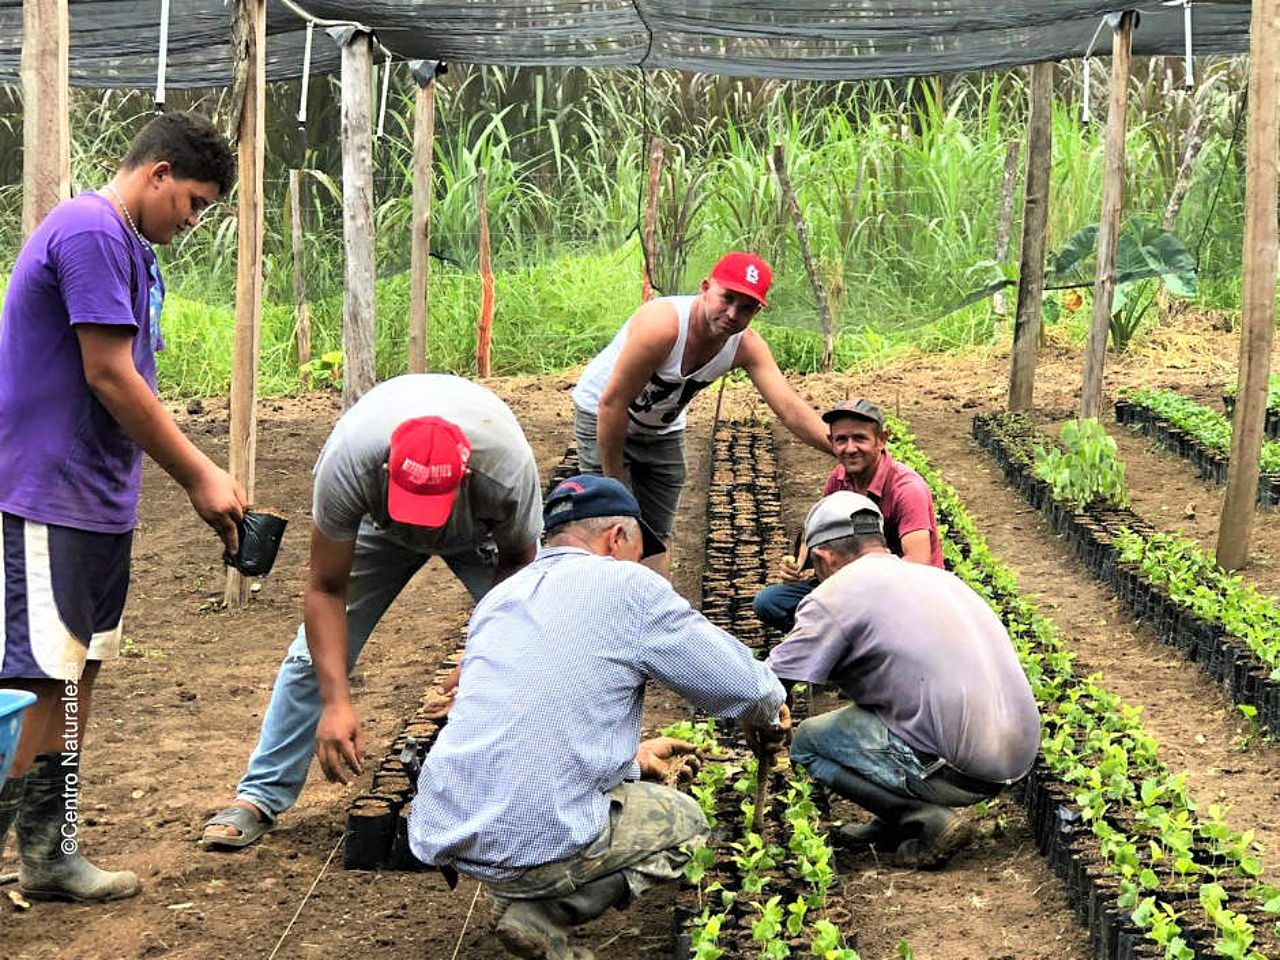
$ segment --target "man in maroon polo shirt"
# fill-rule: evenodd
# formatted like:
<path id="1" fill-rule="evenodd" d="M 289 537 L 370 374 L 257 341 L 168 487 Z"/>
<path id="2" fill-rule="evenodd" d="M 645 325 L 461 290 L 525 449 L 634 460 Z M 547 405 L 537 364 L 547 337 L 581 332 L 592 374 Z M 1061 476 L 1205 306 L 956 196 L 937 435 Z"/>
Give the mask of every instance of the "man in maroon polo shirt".
<path id="1" fill-rule="evenodd" d="M 909 561 L 944 567 L 933 501 L 927 483 L 911 468 L 894 460 L 886 448 L 887 434 L 881 409 L 864 397 L 840 403 L 822 415 L 829 428 L 830 443 L 838 461 L 824 485 L 823 496 L 842 490 L 866 495 L 879 507 L 884 519 L 884 534 L 889 551 Z M 803 576 L 804 557 L 784 558 L 779 569 L 782 582 L 768 586 L 757 594 L 752 605 L 759 620 L 787 633 L 793 626 L 796 607 L 818 582 Z"/>

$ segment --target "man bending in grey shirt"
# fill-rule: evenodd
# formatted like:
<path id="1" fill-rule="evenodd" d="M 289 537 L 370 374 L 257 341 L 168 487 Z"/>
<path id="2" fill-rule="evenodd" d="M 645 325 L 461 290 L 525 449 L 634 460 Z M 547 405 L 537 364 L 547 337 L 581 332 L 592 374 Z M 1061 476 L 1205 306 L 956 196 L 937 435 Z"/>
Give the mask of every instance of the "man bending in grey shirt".
<path id="1" fill-rule="evenodd" d="M 422 374 L 397 377 L 373 388 L 341 417 L 323 448 L 315 468 L 310 573 L 304 604 L 304 618 L 279 670 L 258 742 L 233 804 L 205 824 L 204 847 L 245 847 L 274 827 L 277 816 L 300 796 L 314 749 L 328 779 L 344 781 L 362 771 L 363 733 L 349 693 L 348 674 L 381 616 L 419 568 L 432 556 L 441 556 L 475 599 L 533 559 L 542 524 L 540 483 L 533 453 L 512 413 L 499 398 L 485 388 L 458 377 Z"/>

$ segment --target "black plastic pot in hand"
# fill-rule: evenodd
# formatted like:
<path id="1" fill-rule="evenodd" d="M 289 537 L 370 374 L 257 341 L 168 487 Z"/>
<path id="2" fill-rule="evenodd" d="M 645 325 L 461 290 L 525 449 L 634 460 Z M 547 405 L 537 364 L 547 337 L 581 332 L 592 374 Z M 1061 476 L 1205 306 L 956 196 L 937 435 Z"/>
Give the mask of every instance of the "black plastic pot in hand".
<path id="1" fill-rule="evenodd" d="M 281 516 L 270 512 L 248 509 L 237 524 L 238 546 L 235 555 L 228 552 L 224 555 L 224 564 L 233 567 L 246 576 L 259 577 L 267 575 L 274 565 L 288 520 Z"/>

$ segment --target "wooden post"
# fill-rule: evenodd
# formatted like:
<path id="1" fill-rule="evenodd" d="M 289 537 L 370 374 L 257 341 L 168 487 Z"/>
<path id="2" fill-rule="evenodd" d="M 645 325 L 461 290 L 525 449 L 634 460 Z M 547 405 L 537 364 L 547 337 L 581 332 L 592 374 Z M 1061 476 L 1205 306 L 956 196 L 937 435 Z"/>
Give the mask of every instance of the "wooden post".
<path id="1" fill-rule="evenodd" d="M 1086 347 L 1082 390 L 1079 413 L 1082 418 L 1099 417 L 1102 404 L 1102 383 L 1110 321 L 1116 283 L 1115 268 L 1117 242 L 1120 228 L 1125 172 L 1125 141 L 1134 13 L 1127 11 L 1121 15 L 1120 24 L 1114 29 L 1110 96 L 1106 135 L 1102 198 L 1097 239 L 1097 268 L 1093 294 L 1091 325 Z"/>
<path id="2" fill-rule="evenodd" d="M 1229 571 L 1242 567 L 1247 559 L 1256 499 L 1275 317 L 1277 260 L 1277 102 L 1280 89 L 1280 0 L 1254 0 L 1252 8 L 1246 168 L 1245 226 L 1243 252 L 1242 330 L 1239 357 L 1239 387 L 1233 416 L 1231 449 L 1227 485 L 1216 549 L 1217 562 Z"/>
<path id="3" fill-rule="evenodd" d="M 802 256 L 817 302 L 823 337 L 822 371 L 831 371 L 834 352 L 834 336 L 833 321 L 825 286 L 817 269 L 811 252 L 807 227 L 796 196 L 787 174 L 782 142 L 776 141 L 773 148 L 773 167 L 789 210 L 801 249 Z"/>
<path id="4" fill-rule="evenodd" d="M 481 307 L 477 323 L 476 344 L 476 365 L 479 377 L 488 377 L 490 373 L 490 353 L 494 304 L 494 279 L 491 266 L 489 229 L 487 211 L 487 173 L 481 167 L 477 174 L 477 204 L 479 224 L 479 267 L 481 276 L 482 294 Z"/>
<path id="5" fill-rule="evenodd" d="M 429 308 L 429 264 L 435 113 L 434 76 L 419 85 L 416 98 L 413 155 L 411 255 L 410 260 L 410 318 L 408 352 L 408 371 L 413 374 L 427 371 Z"/>
<path id="6" fill-rule="evenodd" d="M 343 407 L 349 407 L 375 384 L 375 282 L 376 278 L 372 191 L 372 119 L 371 102 L 372 46 L 370 34 L 350 27 L 341 32 L 341 122 L 345 261 L 343 327 Z"/>
<path id="7" fill-rule="evenodd" d="M 24 240 L 51 209 L 70 195 L 69 106 L 69 21 L 67 0 L 23 0 L 23 36 L 20 65 L 23 107 L 23 198 L 21 232 Z"/>
<path id="8" fill-rule="evenodd" d="M 1012 411 L 1032 410 L 1035 373 L 1041 326 L 1049 184 L 1052 159 L 1052 100 L 1055 63 L 1045 62 L 1032 65 L 1031 72 L 1030 107 L 1028 124 L 1019 277 L 1012 351 L 1008 408 Z"/>
<path id="9" fill-rule="evenodd" d="M 658 204 L 661 185 L 661 174 L 665 145 L 662 138 L 654 136 L 650 145 L 648 182 L 643 239 L 644 264 L 642 283 L 642 301 L 646 302 L 653 297 L 652 268 L 656 255 L 656 233 Z"/>
<path id="10" fill-rule="evenodd" d="M 289 172 L 289 201 L 292 256 L 292 288 L 295 308 L 296 350 L 296 362 L 300 368 L 311 360 L 311 319 L 309 303 L 307 297 L 305 275 L 305 253 L 302 218 L 301 170 L 292 168 Z M 302 374 L 304 384 L 310 385 L 310 374 Z"/>
<path id="11" fill-rule="evenodd" d="M 229 473 L 243 485 L 249 503 L 254 502 L 257 422 L 256 414 L 263 292 L 263 177 L 265 146 L 265 98 L 266 0 L 236 0 L 233 17 L 233 47 L 244 52 L 246 68 L 238 130 L 238 164 L 239 178 L 237 224 L 238 231 L 236 305 L 230 404 Z M 228 568 L 223 604 L 240 608 L 248 599 L 248 581 L 233 568 Z"/>
<path id="12" fill-rule="evenodd" d="M 1015 198 L 1018 163 L 1021 144 L 1016 140 L 1009 140 L 1006 145 L 1005 157 L 1001 187 L 994 255 L 997 264 L 1003 264 L 1008 256 L 1012 230 L 1013 207 Z M 993 296 L 993 312 L 1002 319 L 1006 314 L 1005 293 L 1002 289 Z"/>

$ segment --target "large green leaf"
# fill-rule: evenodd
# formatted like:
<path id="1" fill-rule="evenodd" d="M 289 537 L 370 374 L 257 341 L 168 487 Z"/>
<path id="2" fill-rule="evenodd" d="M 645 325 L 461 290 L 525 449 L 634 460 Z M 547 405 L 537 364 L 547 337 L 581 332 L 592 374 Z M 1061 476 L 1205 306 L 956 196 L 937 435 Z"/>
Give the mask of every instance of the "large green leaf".
<path id="1" fill-rule="evenodd" d="M 1116 261 L 1116 280 L 1118 285 L 1159 277 L 1170 295 L 1181 297 L 1194 297 L 1196 293 L 1195 261 L 1180 238 L 1145 218 L 1133 217 L 1124 224 L 1117 242 Z M 1086 283 L 1093 281 L 1096 271 L 1097 225 L 1090 225 L 1073 234 L 1060 251 L 1048 254 L 1045 280 L 1055 283 L 1073 282 Z"/>

